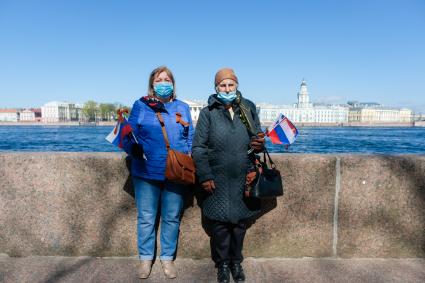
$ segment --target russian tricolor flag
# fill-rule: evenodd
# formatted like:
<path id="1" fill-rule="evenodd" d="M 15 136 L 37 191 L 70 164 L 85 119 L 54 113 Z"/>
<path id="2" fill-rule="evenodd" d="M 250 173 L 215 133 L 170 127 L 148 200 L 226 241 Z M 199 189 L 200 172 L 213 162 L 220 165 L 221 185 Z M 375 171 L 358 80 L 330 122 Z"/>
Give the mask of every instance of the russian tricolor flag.
<path id="1" fill-rule="evenodd" d="M 109 134 L 105 139 L 109 142 L 120 148 L 123 148 L 122 142 L 123 138 L 131 132 L 132 134 L 132 129 L 126 118 L 123 114 L 128 114 L 128 110 L 126 109 L 121 109 L 117 111 L 118 115 L 118 120 L 116 125 L 114 129 Z"/>
<path id="2" fill-rule="evenodd" d="M 270 127 L 269 127 L 267 135 L 271 140 L 273 144 L 281 144 L 288 145 L 292 144 L 295 140 L 298 134 L 298 130 L 296 128 L 288 118 L 282 114 L 280 114 L 276 122 Z"/>

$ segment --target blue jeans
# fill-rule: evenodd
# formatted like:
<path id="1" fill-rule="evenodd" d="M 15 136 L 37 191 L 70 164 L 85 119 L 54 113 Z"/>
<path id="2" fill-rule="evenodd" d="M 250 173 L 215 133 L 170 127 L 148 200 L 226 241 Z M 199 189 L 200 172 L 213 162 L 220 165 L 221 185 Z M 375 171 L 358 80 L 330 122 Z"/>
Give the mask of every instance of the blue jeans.
<path id="1" fill-rule="evenodd" d="M 160 224 L 160 241 L 161 247 L 160 260 L 173 260 L 176 253 L 180 222 L 180 218 L 183 206 L 183 199 L 185 188 L 184 186 L 167 182 L 151 181 L 146 180 L 133 176 L 132 180 L 134 185 L 137 210 L 137 228 L 139 260 L 152 260 L 154 257 L 156 238 L 156 229 L 155 225 L 159 203 L 161 207 L 160 215 L 161 217 Z"/>

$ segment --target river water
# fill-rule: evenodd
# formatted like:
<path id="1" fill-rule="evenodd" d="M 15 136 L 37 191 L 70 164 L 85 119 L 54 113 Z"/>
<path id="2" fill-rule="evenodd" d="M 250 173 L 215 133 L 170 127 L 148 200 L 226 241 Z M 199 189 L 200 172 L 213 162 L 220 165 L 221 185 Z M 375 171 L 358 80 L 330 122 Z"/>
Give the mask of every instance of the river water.
<path id="1" fill-rule="evenodd" d="M 371 154 L 425 154 L 425 127 L 390 127 L 386 128 L 368 127 L 303 127 L 298 129 L 299 133 L 297 140 L 286 150 L 282 145 L 273 145 L 267 140 L 267 147 L 272 152 L 305 153 L 348 153 Z M 0 126 L 0 151 L 35 151 L 39 152 L 54 151 L 79 152 L 117 152 L 121 150 L 106 142 L 105 137 L 114 127 L 98 126 Z"/>

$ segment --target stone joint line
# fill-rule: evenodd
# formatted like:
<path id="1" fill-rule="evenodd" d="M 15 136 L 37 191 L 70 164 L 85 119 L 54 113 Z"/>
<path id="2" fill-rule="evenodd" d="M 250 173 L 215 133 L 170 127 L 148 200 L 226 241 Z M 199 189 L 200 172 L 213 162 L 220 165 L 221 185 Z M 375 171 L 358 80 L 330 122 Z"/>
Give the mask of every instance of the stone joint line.
<path id="1" fill-rule="evenodd" d="M 338 232 L 338 214 L 339 194 L 340 190 L 341 174 L 340 161 L 340 157 L 336 156 L 336 164 L 335 168 L 336 172 L 335 189 L 334 208 L 333 219 L 333 241 L 332 239 L 333 244 L 332 253 L 332 257 L 337 257 L 337 252 Z"/>

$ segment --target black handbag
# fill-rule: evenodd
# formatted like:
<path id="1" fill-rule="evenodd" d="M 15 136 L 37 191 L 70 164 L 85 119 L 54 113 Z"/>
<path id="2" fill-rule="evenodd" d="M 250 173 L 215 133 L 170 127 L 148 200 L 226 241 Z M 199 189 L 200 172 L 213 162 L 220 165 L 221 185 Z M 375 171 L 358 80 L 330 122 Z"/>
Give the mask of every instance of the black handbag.
<path id="1" fill-rule="evenodd" d="M 284 191 L 283 182 L 280 172 L 276 167 L 269 154 L 266 148 L 264 148 L 263 157 L 263 161 L 259 161 L 256 166 L 257 176 L 255 180 L 247 187 L 247 196 L 249 197 L 263 199 L 272 198 L 282 196 Z M 269 160 L 270 166 L 268 168 L 267 159 Z"/>

